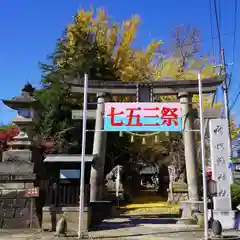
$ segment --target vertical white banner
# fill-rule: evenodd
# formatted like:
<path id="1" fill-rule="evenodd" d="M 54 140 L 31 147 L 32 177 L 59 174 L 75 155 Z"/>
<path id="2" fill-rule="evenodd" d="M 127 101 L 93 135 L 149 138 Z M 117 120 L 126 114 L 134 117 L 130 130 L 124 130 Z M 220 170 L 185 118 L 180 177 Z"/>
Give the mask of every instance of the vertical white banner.
<path id="1" fill-rule="evenodd" d="M 211 159 L 212 175 L 212 179 L 217 182 L 217 197 L 214 198 L 214 210 L 227 211 L 231 210 L 231 202 L 230 179 L 230 172 L 228 166 L 229 149 L 228 142 L 229 137 L 228 122 L 226 119 L 212 119 L 209 124 L 210 140 Z"/>

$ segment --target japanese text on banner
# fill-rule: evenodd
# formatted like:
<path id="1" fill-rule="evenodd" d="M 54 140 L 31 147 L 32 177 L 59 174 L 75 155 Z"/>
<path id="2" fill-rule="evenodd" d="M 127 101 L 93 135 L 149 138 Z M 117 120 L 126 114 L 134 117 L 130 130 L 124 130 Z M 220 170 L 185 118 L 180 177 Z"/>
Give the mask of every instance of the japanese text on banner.
<path id="1" fill-rule="evenodd" d="M 180 103 L 105 103 L 104 129 L 106 131 L 182 131 L 182 121 L 180 107 Z"/>

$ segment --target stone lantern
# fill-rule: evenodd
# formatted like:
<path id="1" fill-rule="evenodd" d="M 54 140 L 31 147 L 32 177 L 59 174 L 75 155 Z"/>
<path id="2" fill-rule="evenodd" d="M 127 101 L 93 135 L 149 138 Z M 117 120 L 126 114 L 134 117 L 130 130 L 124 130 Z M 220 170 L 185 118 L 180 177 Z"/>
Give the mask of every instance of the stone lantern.
<path id="1" fill-rule="evenodd" d="M 19 129 L 19 134 L 14 137 L 12 141 L 8 143 L 9 149 L 3 153 L 3 162 L 14 163 L 18 162 L 19 166 L 27 164 L 30 166 L 24 169 L 28 172 L 31 170 L 29 168 L 33 169 L 30 163 L 32 162 L 32 153 L 31 149 L 32 141 L 32 130 L 33 120 L 36 116 L 36 112 L 34 111 L 37 101 L 33 96 L 34 89 L 31 84 L 26 84 L 22 90 L 21 95 L 13 98 L 10 100 L 2 100 L 4 104 L 13 109 L 17 111 L 17 115 L 12 121 Z M 13 174 L 12 171 L 16 168 L 11 168 L 11 174 Z M 17 169 L 21 172 L 19 168 Z M 2 172 L 0 169 L 0 173 Z"/>
<path id="2" fill-rule="evenodd" d="M 30 226 L 38 226 L 38 221 L 33 217 L 36 216 L 35 204 L 33 196 L 33 189 L 37 189 L 34 184 L 35 184 L 36 176 L 34 172 L 34 163 L 32 155 L 32 130 L 33 120 L 36 116 L 35 109 L 37 102 L 33 95 L 34 89 L 29 83 L 23 88 L 20 96 L 15 97 L 10 100 L 2 100 L 5 105 L 17 111 L 17 116 L 12 121 L 19 129 L 19 133 L 12 141 L 8 143 L 8 150 L 3 153 L 2 163 L 0 161 L 0 196 L 4 196 L 1 200 L 2 212 L 15 212 L 16 214 L 10 216 L 4 215 L 1 219 L 3 222 L 3 228 L 15 228 L 20 225 L 20 228 L 29 228 L 29 220 L 26 221 L 26 215 L 28 220 L 30 218 Z M 19 206 L 15 204 L 9 204 L 13 202 L 22 202 Z M 31 206 L 28 208 L 24 207 L 26 206 Z M 2 199 L 8 199 L 6 201 Z M 36 192 L 34 192 L 35 196 Z"/>

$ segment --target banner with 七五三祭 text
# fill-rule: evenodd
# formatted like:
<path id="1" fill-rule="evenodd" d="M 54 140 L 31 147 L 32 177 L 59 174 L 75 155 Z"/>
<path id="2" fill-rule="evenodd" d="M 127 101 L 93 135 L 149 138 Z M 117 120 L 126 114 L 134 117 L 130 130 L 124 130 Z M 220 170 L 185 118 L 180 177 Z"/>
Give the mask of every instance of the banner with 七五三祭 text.
<path id="1" fill-rule="evenodd" d="M 153 103 L 149 102 L 145 103 L 141 102 L 111 102 L 105 103 L 104 124 L 104 131 L 116 131 L 145 132 L 170 131 L 168 132 L 178 132 L 182 131 L 182 123 L 181 108 L 180 103 L 159 103 L 155 102 Z"/>

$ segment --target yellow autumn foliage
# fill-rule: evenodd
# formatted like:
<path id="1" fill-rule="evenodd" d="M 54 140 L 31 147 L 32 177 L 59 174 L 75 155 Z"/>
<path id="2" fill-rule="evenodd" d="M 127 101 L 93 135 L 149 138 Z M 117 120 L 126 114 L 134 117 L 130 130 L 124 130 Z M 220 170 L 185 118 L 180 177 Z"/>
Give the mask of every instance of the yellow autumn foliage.
<path id="1" fill-rule="evenodd" d="M 209 94 L 203 94 L 203 100 L 204 108 L 212 108 L 213 95 Z M 177 101 L 177 97 L 175 96 L 162 96 L 161 95 L 160 100 L 166 102 Z M 195 94 L 192 98 L 193 106 L 195 108 L 199 108 L 199 95 Z M 213 108 L 223 108 L 223 103 L 220 101 L 216 102 L 218 103 L 213 103 Z"/>
<path id="2" fill-rule="evenodd" d="M 154 195 L 146 191 L 146 195 L 140 196 L 137 197 L 133 199 L 132 203 L 119 207 L 124 210 L 125 214 L 129 214 L 133 215 L 142 214 L 146 215 L 149 214 L 178 214 L 179 212 L 179 204 L 171 204 L 166 201 L 166 199 L 164 199 L 158 195 Z"/>
<path id="3" fill-rule="evenodd" d="M 162 60 L 154 67 L 156 79 L 157 80 L 168 78 L 179 80 L 197 80 L 197 72 L 200 68 L 201 70 L 201 74 L 203 79 L 207 79 L 216 76 L 215 70 L 213 65 L 212 64 L 208 62 L 208 58 L 196 59 L 190 59 L 187 65 L 188 66 L 183 69 L 181 69 L 181 61 L 183 61 L 179 58 L 173 57 L 171 57 L 166 59 Z"/>
<path id="4" fill-rule="evenodd" d="M 173 57 L 166 59 L 162 59 L 160 54 L 160 46 L 163 41 L 153 41 L 147 46 L 145 50 L 137 50 L 132 47 L 134 41 L 139 27 L 140 19 L 137 15 L 132 16 L 132 18 L 119 24 L 114 23 L 110 24 L 110 18 L 103 9 L 92 10 L 88 11 L 80 9 L 74 18 L 73 23 L 68 25 L 67 32 L 67 37 L 68 51 L 59 62 L 59 67 L 64 68 L 76 51 L 78 47 L 78 43 L 83 33 L 87 36 L 91 34 L 91 41 L 95 42 L 106 51 L 101 52 L 101 57 L 106 62 L 110 59 L 114 63 L 114 67 L 118 76 L 121 81 L 133 81 L 154 80 L 158 80 L 166 78 L 177 79 L 190 79 L 192 80 L 197 78 L 196 69 L 202 67 L 202 75 L 204 79 L 215 75 L 214 69 L 212 65 L 208 64 L 208 58 L 203 58 L 198 60 L 194 59 L 189 60 L 188 67 L 179 75 L 179 67 L 181 63 L 181 58 Z M 165 101 L 168 99 L 175 100 L 176 96 L 167 96 L 160 99 Z M 204 96 L 205 102 L 209 102 L 210 96 Z M 220 103 L 216 105 L 219 107 Z"/>
<path id="5" fill-rule="evenodd" d="M 155 80 L 159 80 L 167 78 L 185 80 L 193 80 L 197 79 L 196 70 L 201 68 L 202 78 L 208 78 L 216 75 L 213 65 L 208 62 L 208 58 L 204 57 L 200 59 L 189 59 L 186 66 L 182 69 L 182 58 L 175 56 L 164 59 L 160 53 L 161 40 L 153 41 L 144 49 L 134 49 L 132 46 L 136 36 L 140 22 L 139 16 L 134 15 L 129 19 L 119 24 L 110 22 L 110 18 L 103 8 L 95 10 L 93 8 L 89 11 L 82 9 L 79 10 L 74 18 L 72 23 L 68 25 L 66 37 L 67 43 L 67 51 L 59 62 L 59 67 L 64 68 L 66 63 L 71 62 L 72 57 L 77 50 L 79 41 L 88 36 L 91 42 L 97 44 L 101 49 L 105 49 L 101 53 L 101 57 L 106 63 L 110 59 L 114 66 L 118 77 L 122 81 L 132 81 Z"/>
<path id="6" fill-rule="evenodd" d="M 58 62 L 58 66 L 63 69 L 67 63 L 71 61 L 72 57 L 77 50 L 79 40 L 85 36 L 91 37 L 92 43 L 96 43 L 98 47 L 105 50 L 101 52 L 101 59 L 105 59 L 105 63 L 110 60 L 113 62 L 113 66 L 116 71 L 117 77 L 122 81 L 139 81 L 151 79 L 153 78 L 153 66 L 152 64 L 155 54 L 159 52 L 159 48 L 162 42 L 163 41 L 153 41 L 147 46 L 146 50 L 133 50 L 132 43 L 134 42 L 139 25 L 141 19 L 136 15 L 132 16 L 132 18 L 120 24 L 110 24 L 110 18 L 103 9 L 91 10 L 89 11 L 79 10 L 74 19 L 72 24 L 69 24 L 67 30 L 67 52 Z"/>

